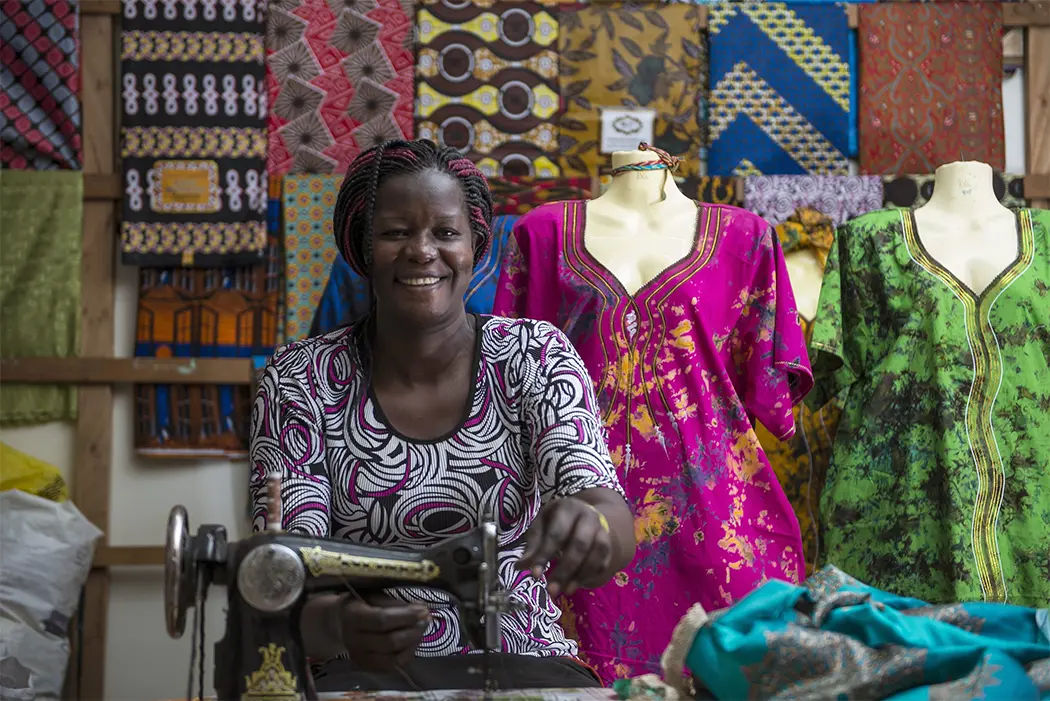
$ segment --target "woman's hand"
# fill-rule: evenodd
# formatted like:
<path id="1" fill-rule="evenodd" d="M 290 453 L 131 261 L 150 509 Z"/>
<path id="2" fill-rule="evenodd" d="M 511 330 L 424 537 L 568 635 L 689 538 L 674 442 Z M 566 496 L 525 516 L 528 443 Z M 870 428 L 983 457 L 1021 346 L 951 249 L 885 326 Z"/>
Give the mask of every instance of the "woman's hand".
<path id="1" fill-rule="evenodd" d="M 430 621 L 430 613 L 426 606 L 418 605 L 409 605 L 386 596 L 369 597 L 367 602 L 355 597 L 345 597 L 339 609 L 340 629 L 343 643 L 352 660 L 362 668 L 373 671 L 392 671 L 410 661 Z"/>
<path id="2" fill-rule="evenodd" d="M 587 587 L 600 586 L 607 581 L 614 551 L 612 534 L 606 517 L 596 507 L 577 497 L 566 497 L 549 502 L 540 511 L 526 535 L 526 548 L 517 566 L 521 570 L 530 570 L 537 579 L 551 560 L 557 559 L 555 567 L 547 573 L 548 591 L 553 595 L 563 592 L 570 596 L 581 586 Z"/>

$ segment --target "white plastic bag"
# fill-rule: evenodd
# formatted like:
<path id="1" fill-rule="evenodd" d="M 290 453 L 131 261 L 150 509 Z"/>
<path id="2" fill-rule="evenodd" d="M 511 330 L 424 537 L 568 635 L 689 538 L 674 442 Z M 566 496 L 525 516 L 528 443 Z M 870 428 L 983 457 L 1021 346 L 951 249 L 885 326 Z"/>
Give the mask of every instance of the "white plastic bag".
<path id="1" fill-rule="evenodd" d="M 17 490 L 0 491 L 0 699 L 18 701 L 61 697 L 69 655 L 68 628 L 76 610 L 81 590 L 89 573 L 96 543 L 103 534 L 70 502 L 55 502 Z"/>

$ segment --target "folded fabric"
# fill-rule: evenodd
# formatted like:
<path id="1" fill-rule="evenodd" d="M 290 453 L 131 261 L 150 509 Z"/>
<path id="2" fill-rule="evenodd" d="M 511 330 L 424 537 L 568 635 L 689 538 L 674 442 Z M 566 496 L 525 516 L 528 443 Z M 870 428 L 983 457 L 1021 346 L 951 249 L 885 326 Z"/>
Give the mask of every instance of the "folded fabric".
<path id="1" fill-rule="evenodd" d="M 164 267 L 248 265 L 262 263 L 266 246 L 266 104 L 262 6 L 257 2 L 191 3 L 141 3 L 124 2 L 121 60 L 123 203 L 121 230 L 123 261 L 130 265 Z"/>
<path id="2" fill-rule="evenodd" d="M 904 175 L 900 176 L 883 176 L 884 207 L 910 208 L 924 205 L 934 193 L 935 175 Z M 1022 208 L 1027 206 L 1024 191 L 1024 176 L 993 173 L 993 189 L 1000 202 L 1005 206 L 1013 208 Z"/>
<path id="3" fill-rule="evenodd" d="M 725 2 L 711 6 L 708 25 L 710 37 L 710 74 L 708 174 L 724 176 L 772 173 L 785 174 L 848 175 L 851 113 L 850 31 L 845 5 L 792 4 L 779 2 Z"/>
<path id="4" fill-rule="evenodd" d="M 517 177 L 509 178 L 489 178 L 489 185 L 493 200 L 493 214 L 498 215 L 523 215 L 538 205 L 548 202 L 565 201 L 591 198 L 592 181 L 588 178 L 564 178 L 548 179 Z"/>
<path id="5" fill-rule="evenodd" d="M 935 2 L 918 4 L 893 2 L 862 6 L 859 10 L 859 172 L 874 175 L 930 174 L 940 165 L 961 160 L 985 162 L 997 170 L 1004 169 L 1005 151 L 1002 91 L 1003 58 L 1002 41 L 1003 18 L 1001 4 L 988 2 Z"/>
<path id="6" fill-rule="evenodd" d="M 21 170 L 80 169 L 82 161 L 79 56 L 78 33 L 79 28 L 78 3 L 74 0 L 34 0 L 30 2 L 8 1 L 0 3 L 0 143 L 0 168 Z"/>
<path id="7" fill-rule="evenodd" d="M 745 179 L 743 203 L 744 207 L 758 214 L 775 226 L 784 222 L 799 208 L 813 208 L 828 216 L 836 227 L 850 219 L 883 207 L 882 179 L 871 176 L 754 176 Z"/>
<path id="8" fill-rule="evenodd" d="M 1047 610 L 989 603 L 967 603 L 937 606 L 870 588 L 829 565 L 798 587 L 779 581 L 768 582 L 735 605 L 712 614 L 696 634 L 686 659 L 695 681 L 719 699 L 886 699 L 892 701 L 925 701 L 981 698 L 987 701 L 1037 701 L 1050 697 L 1050 621 Z"/>
<path id="9" fill-rule="evenodd" d="M 32 357 L 74 357 L 79 349 L 81 314 L 81 266 L 83 219 L 83 173 L 71 171 L 13 171 L 0 171 L 0 337 L 0 354 L 3 358 Z M 5 384 L 0 389 L 0 425 L 24 425 L 76 419 L 76 388 L 68 386 Z"/>
<path id="10" fill-rule="evenodd" d="M 702 33 L 700 9 L 689 5 L 663 6 L 614 2 L 602 2 L 565 8 L 559 13 L 559 88 L 563 109 L 559 122 L 559 147 L 561 174 L 566 177 L 594 177 L 609 158 L 601 149 L 603 108 L 636 108 L 654 111 L 653 145 L 684 159 L 677 173 L 682 176 L 697 175 L 703 140 L 703 125 L 699 115 L 704 98 L 707 73 L 705 37 Z"/>
<path id="11" fill-rule="evenodd" d="M 333 215 L 342 177 L 333 175 L 313 175 L 298 174 L 284 176 L 282 197 L 284 226 L 284 278 L 283 310 L 284 328 L 283 341 L 291 342 L 308 336 L 315 313 L 319 306 L 333 265 L 339 256 L 333 234 Z"/>
<path id="12" fill-rule="evenodd" d="M 390 139 L 413 138 L 413 0 L 297 0 L 269 3 L 266 35 L 269 150 L 268 167 L 270 174 L 303 173 L 343 173 L 359 152 Z"/>
<path id="13" fill-rule="evenodd" d="M 557 116 L 559 109 L 558 80 L 558 18 L 538 2 L 516 1 L 464 3 L 459 0 L 438 0 L 419 7 L 417 18 L 419 49 L 416 64 L 416 135 L 456 148 L 477 163 L 486 176 L 556 177 L 559 173 L 557 161 L 558 141 Z"/>

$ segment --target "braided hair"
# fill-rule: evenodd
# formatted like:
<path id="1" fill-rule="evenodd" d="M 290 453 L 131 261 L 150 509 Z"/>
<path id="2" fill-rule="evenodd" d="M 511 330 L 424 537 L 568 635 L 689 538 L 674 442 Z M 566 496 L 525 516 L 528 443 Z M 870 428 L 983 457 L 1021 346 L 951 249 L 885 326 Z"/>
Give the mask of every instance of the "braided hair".
<path id="1" fill-rule="evenodd" d="M 334 213 L 333 229 L 339 251 L 352 269 L 363 277 L 369 278 L 372 259 L 372 225 L 378 191 L 388 178 L 431 170 L 445 173 L 456 179 L 463 192 L 473 237 L 478 243 L 473 251 L 475 266 L 486 253 L 491 240 L 492 198 L 485 177 L 473 162 L 451 148 L 441 148 L 431 141 L 422 139 L 411 141 L 399 140 L 386 142 L 362 152 L 350 165 L 339 192 Z"/>

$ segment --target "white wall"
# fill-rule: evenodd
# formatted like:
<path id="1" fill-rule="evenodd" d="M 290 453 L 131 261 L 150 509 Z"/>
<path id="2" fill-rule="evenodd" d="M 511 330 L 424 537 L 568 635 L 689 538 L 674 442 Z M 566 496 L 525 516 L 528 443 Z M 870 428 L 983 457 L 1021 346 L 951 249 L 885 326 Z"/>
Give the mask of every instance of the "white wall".
<path id="1" fill-rule="evenodd" d="M 194 462 L 143 460 L 134 455 L 132 439 L 133 411 L 130 388 L 121 388 L 115 395 L 110 543 L 114 545 L 161 545 L 169 507 L 179 502 L 188 508 L 192 529 L 204 522 L 225 524 L 234 539 L 245 533 L 247 463 L 211 460 Z M 170 640 L 164 630 L 161 593 L 162 578 L 159 568 L 131 568 L 114 571 L 110 602 L 108 645 L 106 660 L 106 699 L 113 701 L 148 701 L 185 696 L 189 659 L 189 634 L 181 641 Z M 33 428 L 0 430 L 0 441 L 58 466 L 68 476 L 72 474 L 74 429 L 71 425 L 51 424 Z M 1019 71 L 1004 83 L 1006 127 L 1006 173 L 1024 173 L 1024 123 L 1023 74 Z M 134 268 L 118 266 L 115 343 L 118 356 L 132 355 L 138 275 Z M 222 636 L 224 589 L 214 588 L 210 596 L 206 619 L 209 660 L 212 654 L 211 644 Z"/>

